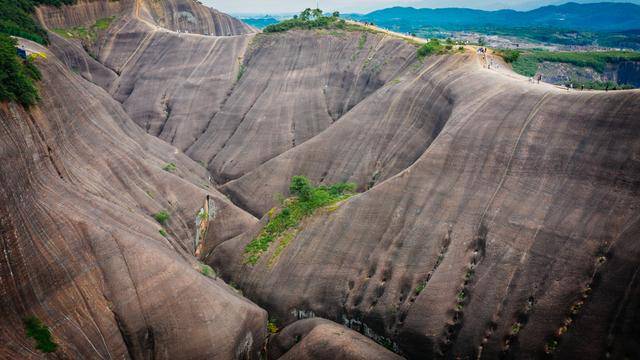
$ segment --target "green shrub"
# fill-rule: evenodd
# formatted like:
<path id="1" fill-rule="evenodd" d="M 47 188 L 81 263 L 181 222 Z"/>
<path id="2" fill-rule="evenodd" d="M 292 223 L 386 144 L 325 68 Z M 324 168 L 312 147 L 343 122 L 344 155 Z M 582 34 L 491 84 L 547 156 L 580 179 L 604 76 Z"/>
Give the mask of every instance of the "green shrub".
<path id="1" fill-rule="evenodd" d="M 273 319 L 269 319 L 267 325 L 267 329 L 270 334 L 274 334 L 278 332 L 279 330 L 276 323 L 276 320 L 272 318 Z"/>
<path id="2" fill-rule="evenodd" d="M 8 35 L 18 36 L 43 44 L 47 44 L 48 40 L 46 32 L 34 19 L 33 13 L 37 5 L 47 5 L 60 6 L 64 4 L 73 4 L 76 0 L 0 0 L 0 33 Z"/>
<path id="3" fill-rule="evenodd" d="M 426 285 L 424 282 L 422 282 L 418 284 L 415 291 L 416 295 L 418 295 L 425 289 Z"/>
<path id="4" fill-rule="evenodd" d="M 419 58 L 423 58 L 430 55 L 444 53 L 445 49 L 442 45 L 439 40 L 435 39 L 431 39 L 429 42 L 423 45 L 418 49 L 417 53 Z"/>
<path id="5" fill-rule="evenodd" d="M 8 36 L 0 34 L 0 101 L 14 101 L 19 103 L 26 107 L 34 105 L 39 99 L 38 91 L 33 82 L 41 79 L 41 73 L 33 63 L 29 60 L 24 60 L 17 56 L 16 41 Z"/>
<path id="6" fill-rule="evenodd" d="M 201 263 L 199 264 L 200 268 L 200 272 L 205 276 L 212 278 L 216 277 L 216 274 L 214 270 L 209 266 L 205 264 Z"/>
<path id="7" fill-rule="evenodd" d="M 205 221 L 209 219 L 209 215 L 207 211 L 201 210 L 197 215 L 200 220 Z"/>
<path id="8" fill-rule="evenodd" d="M 168 236 L 167 232 L 163 229 L 159 229 L 159 233 L 164 237 L 167 237 Z"/>
<path id="9" fill-rule="evenodd" d="M 27 337 L 33 338 L 36 342 L 36 349 L 46 353 L 56 352 L 58 346 L 53 340 L 49 328 L 41 322 L 41 320 L 34 316 L 24 319 L 24 324 L 26 332 Z"/>
<path id="10" fill-rule="evenodd" d="M 267 251 L 270 244 L 281 236 L 289 229 L 297 227 L 302 219 L 311 215 L 316 209 L 337 203 L 352 196 L 356 188 L 356 184 L 346 183 L 340 183 L 329 186 L 314 186 L 305 176 L 294 176 L 290 184 L 290 192 L 294 197 L 283 201 L 281 211 L 270 219 L 258 236 L 249 243 L 245 248 L 245 263 L 255 265 L 258 261 L 262 253 Z"/>
<path id="11" fill-rule="evenodd" d="M 162 169 L 165 171 L 172 173 L 176 171 L 177 169 L 177 168 L 176 164 L 172 162 L 172 163 L 165 164 Z"/>
<path id="12" fill-rule="evenodd" d="M 347 23 L 339 18 L 339 13 L 335 12 L 330 16 L 324 16 L 321 9 L 312 9 L 308 8 L 299 15 L 297 15 L 290 19 L 274 24 L 268 26 L 262 31 L 265 33 L 271 33 L 282 32 L 295 29 L 309 30 L 314 29 L 344 29 Z"/>
<path id="13" fill-rule="evenodd" d="M 164 210 L 157 213 L 153 214 L 154 219 L 159 223 L 163 225 L 165 225 L 169 219 L 170 218 L 170 214 L 166 211 L 165 212 Z"/>
<path id="14" fill-rule="evenodd" d="M 520 56 L 520 51 L 508 49 L 499 49 L 495 51 L 497 55 L 503 58 L 505 62 L 510 63 L 517 61 Z"/>
<path id="15" fill-rule="evenodd" d="M 243 76 L 246 70 L 246 66 L 243 64 L 241 64 L 237 75 L 236 81 L 239 81 Z"/>

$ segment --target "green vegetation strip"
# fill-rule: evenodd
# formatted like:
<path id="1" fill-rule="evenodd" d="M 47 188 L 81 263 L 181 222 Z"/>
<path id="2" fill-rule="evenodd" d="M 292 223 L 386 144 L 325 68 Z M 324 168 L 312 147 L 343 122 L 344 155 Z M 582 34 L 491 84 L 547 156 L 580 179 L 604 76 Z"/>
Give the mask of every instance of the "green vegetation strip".
<path id="1" fill-rule="evenodd" d="M 295 232 L 290 231 L 297 227 L 303 219 L 313 214 L 317 209 L 335 204 L 354 195 L 356 185 L 351 183 L 339 183 L 329 186 L 313 186 L 308 178 L 301 176 L 293 176 L 290 186 L 290 192 L 294 197 L 282 201 L 282 209 L 279 213 L 272 217 L 256 238 L 251 241 L 245 248 L 245 264 L 256 265 L 262 254 L 268 250 L 271 243 L 285 235 L 277 251 L 276 259 L 285 247 L 295 236 Z"/>
<path id="2" fill-rule="evenodd" d="M 36 317 L 32 316 L 25 319 L 24 324 L 26 332 L 27 337 L 33 338 L 36 342 L 36 349 L 46 353 L 56 352 L 58 346 L 53 340 L 49 328 L 41 322 L 41 320 Z"/>
<path id="3" fill-rule="evenodd" d="M 341 29 L 346 29 L 347 23 L 339 18 L 339 13 L 335 12 L 330 16 L 324 16 L 322 10 L 318 9 L 312 9 L 308 8 L 299 15 L 295 15 L 293 19 L 289 19 L 266 27 L 263 31 L 265 33 L 273 33 L 282 32 L 295 29 L 309 30 L 314 29 L 332 29 L 336 28 Z"/>
<path id="4" fill-rule="evenodd" d="M 18 36 L 44 44 L 48 43 L 46 31 L 37 23 L 32 15 L 36 7 L 40 5 L 45 5 L 60 6 L 66 4 L 73 4 L 76 0 L 0 0 L 0 33 L 8 35 Z"/>
<path id="5" fill-rule="evenodd" d="M 14 101 L 19 103 L 26 107 L 33 105 L 39 100 L 38 92 L 34 83 L 41 79 L 41 73 L 33 63 L 31 58 L 24 60 L 17 56 L 16 40 L 0 33 L 0 101 Z"/>
<path id="6" fill-rule="evenodd" d="M 112 17 L 103 18 L 96 21 L 95 24 L 88 28 L 83 27 L 63 28 L 53 29 L 53 31 L 62 36 L 66 38 L 73 38 L 83 40 L 92 43 L 96 41 L 99 32 L 108 29 L 111 23 L 115 20 L 115 16 L 110 16 Z"/>
<path id="7" fill-rule="evenodd" d="M 452 53 L 454 50 L 454 43 L 448 40 L 444 45 L 437 39 L 431 39 L 430 41 L 423 45 L 418 48 L 417 53 L 419 59 L 423 59 L 424 57 L 432 55 Z M 463 52 L 465 48 L 461 46 L 457 48 L 457 51 Z"/>

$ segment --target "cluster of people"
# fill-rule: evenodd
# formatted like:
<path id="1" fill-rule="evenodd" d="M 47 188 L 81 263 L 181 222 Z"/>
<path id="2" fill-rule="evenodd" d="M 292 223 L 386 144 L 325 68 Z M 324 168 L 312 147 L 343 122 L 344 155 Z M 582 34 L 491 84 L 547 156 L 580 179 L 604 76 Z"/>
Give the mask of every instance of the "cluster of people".
<path id="1" fill-rule="evenodd" d="M 542 79 L 542 74 L 537 74 L 539 75 L 529 78 L 529 83 L 536 83 L 536 80 L 538 85 Z"/>

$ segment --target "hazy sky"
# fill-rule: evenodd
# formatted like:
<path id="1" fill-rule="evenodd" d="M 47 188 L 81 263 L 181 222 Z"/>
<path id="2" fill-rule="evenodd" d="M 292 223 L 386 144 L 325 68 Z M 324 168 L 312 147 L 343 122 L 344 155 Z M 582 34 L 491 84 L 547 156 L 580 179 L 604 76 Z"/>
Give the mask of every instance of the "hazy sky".
<path id="1" fill-rule="evenodd" d="M 316 8 L 316 0 L 201 0 L 206 4 L 222 11 L 230 13 L 275 13 L 298 12 L 308 7 L 312 8 Z M 395 5 L 407 5 L 413 1 L 370 0 L 320 0 L 320 8 L 326 11 L 336 10 L 349 11 L 369 11 Z"/>
<path id="2" fill-rule="evenodd" d="M 326 11 L 338 10 L 344 12 L 353 12 L 364 13 L 387 7 L 396 6 L 431 7 L 466 7 L 491 10 L 503 8 L 512 8 L 520 10 L 526 10 L 549 4 L 559 4 L 571 1 L 582 2 L 613 1 L 638 3 L 638 0 L 523 0 L 320 0 L 320 8 Z M 308 7 L 315 8 L 317 0 L 201 0 L 207 5 L 227 13 L 252 13 L 261 14 L 296 13 Z"/>

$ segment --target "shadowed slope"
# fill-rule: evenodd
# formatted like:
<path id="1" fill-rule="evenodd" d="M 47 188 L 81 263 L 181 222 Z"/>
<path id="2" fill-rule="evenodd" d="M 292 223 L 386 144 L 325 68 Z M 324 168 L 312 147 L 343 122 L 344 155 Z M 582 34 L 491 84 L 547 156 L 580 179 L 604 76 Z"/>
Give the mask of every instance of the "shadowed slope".
<path id="1" fill-rule="evenodd" d="M 59 347 L 57 355 L 70 358 L 159 358 L 186 359 L 202 356 L 225 358 L 248 356 L 255 358 L 265 336 L 266 313 L 238 295 L 222 282 L 202 276 L 193 257 L 194 219 L 205 197 L 210 195 L 218 211 L 208 230 L 223 239 L 232 237 L 256 220 L 232 205 L 214 190 L 207 190 L 206 171 L 172 147 L 145 134 L 104 91 L 71 73 L 49 53 L 48 60 L 38 62 L 44 76 L 41 86 L 42 103 L 28 113 L 18 106 L 2 103 L 0 110 L 0 177 L 3 185 L 0 190 L 0 244 L 4 254 L 0 266 L 0 290 L 2 301 L 0 321 L 0 358 L 38 358 L 33 345 L 23 332 L 22 319 L 33 314 L 49 326 Z M 158 232 L 161 227 L 150 215 L 161 210 L 168 210 L 171 216 L 166 228 L 167 238 Z M 160 169 L 168 162 L 176 163 L 177 170 L 174 175 Z"/>
<path id="2" fill-rule="evenodd" d="M 321 132 L 369 95 L 402 72 L 415 58 L 415 48 L 400 40 L 380 35 L 344 31 L 336 34 L 326 34 L 314 31 L 299 31 L 275 35 L 261 35 L 255 39 L 249 52 L 239 81 L 222 108 L 211 120 L 207 129 L 189 149 L 190 156 L 209 164 L 209 168 L 219 182 L 225 182 L 238 177 L 291 148 L 299 145 Z"/>

